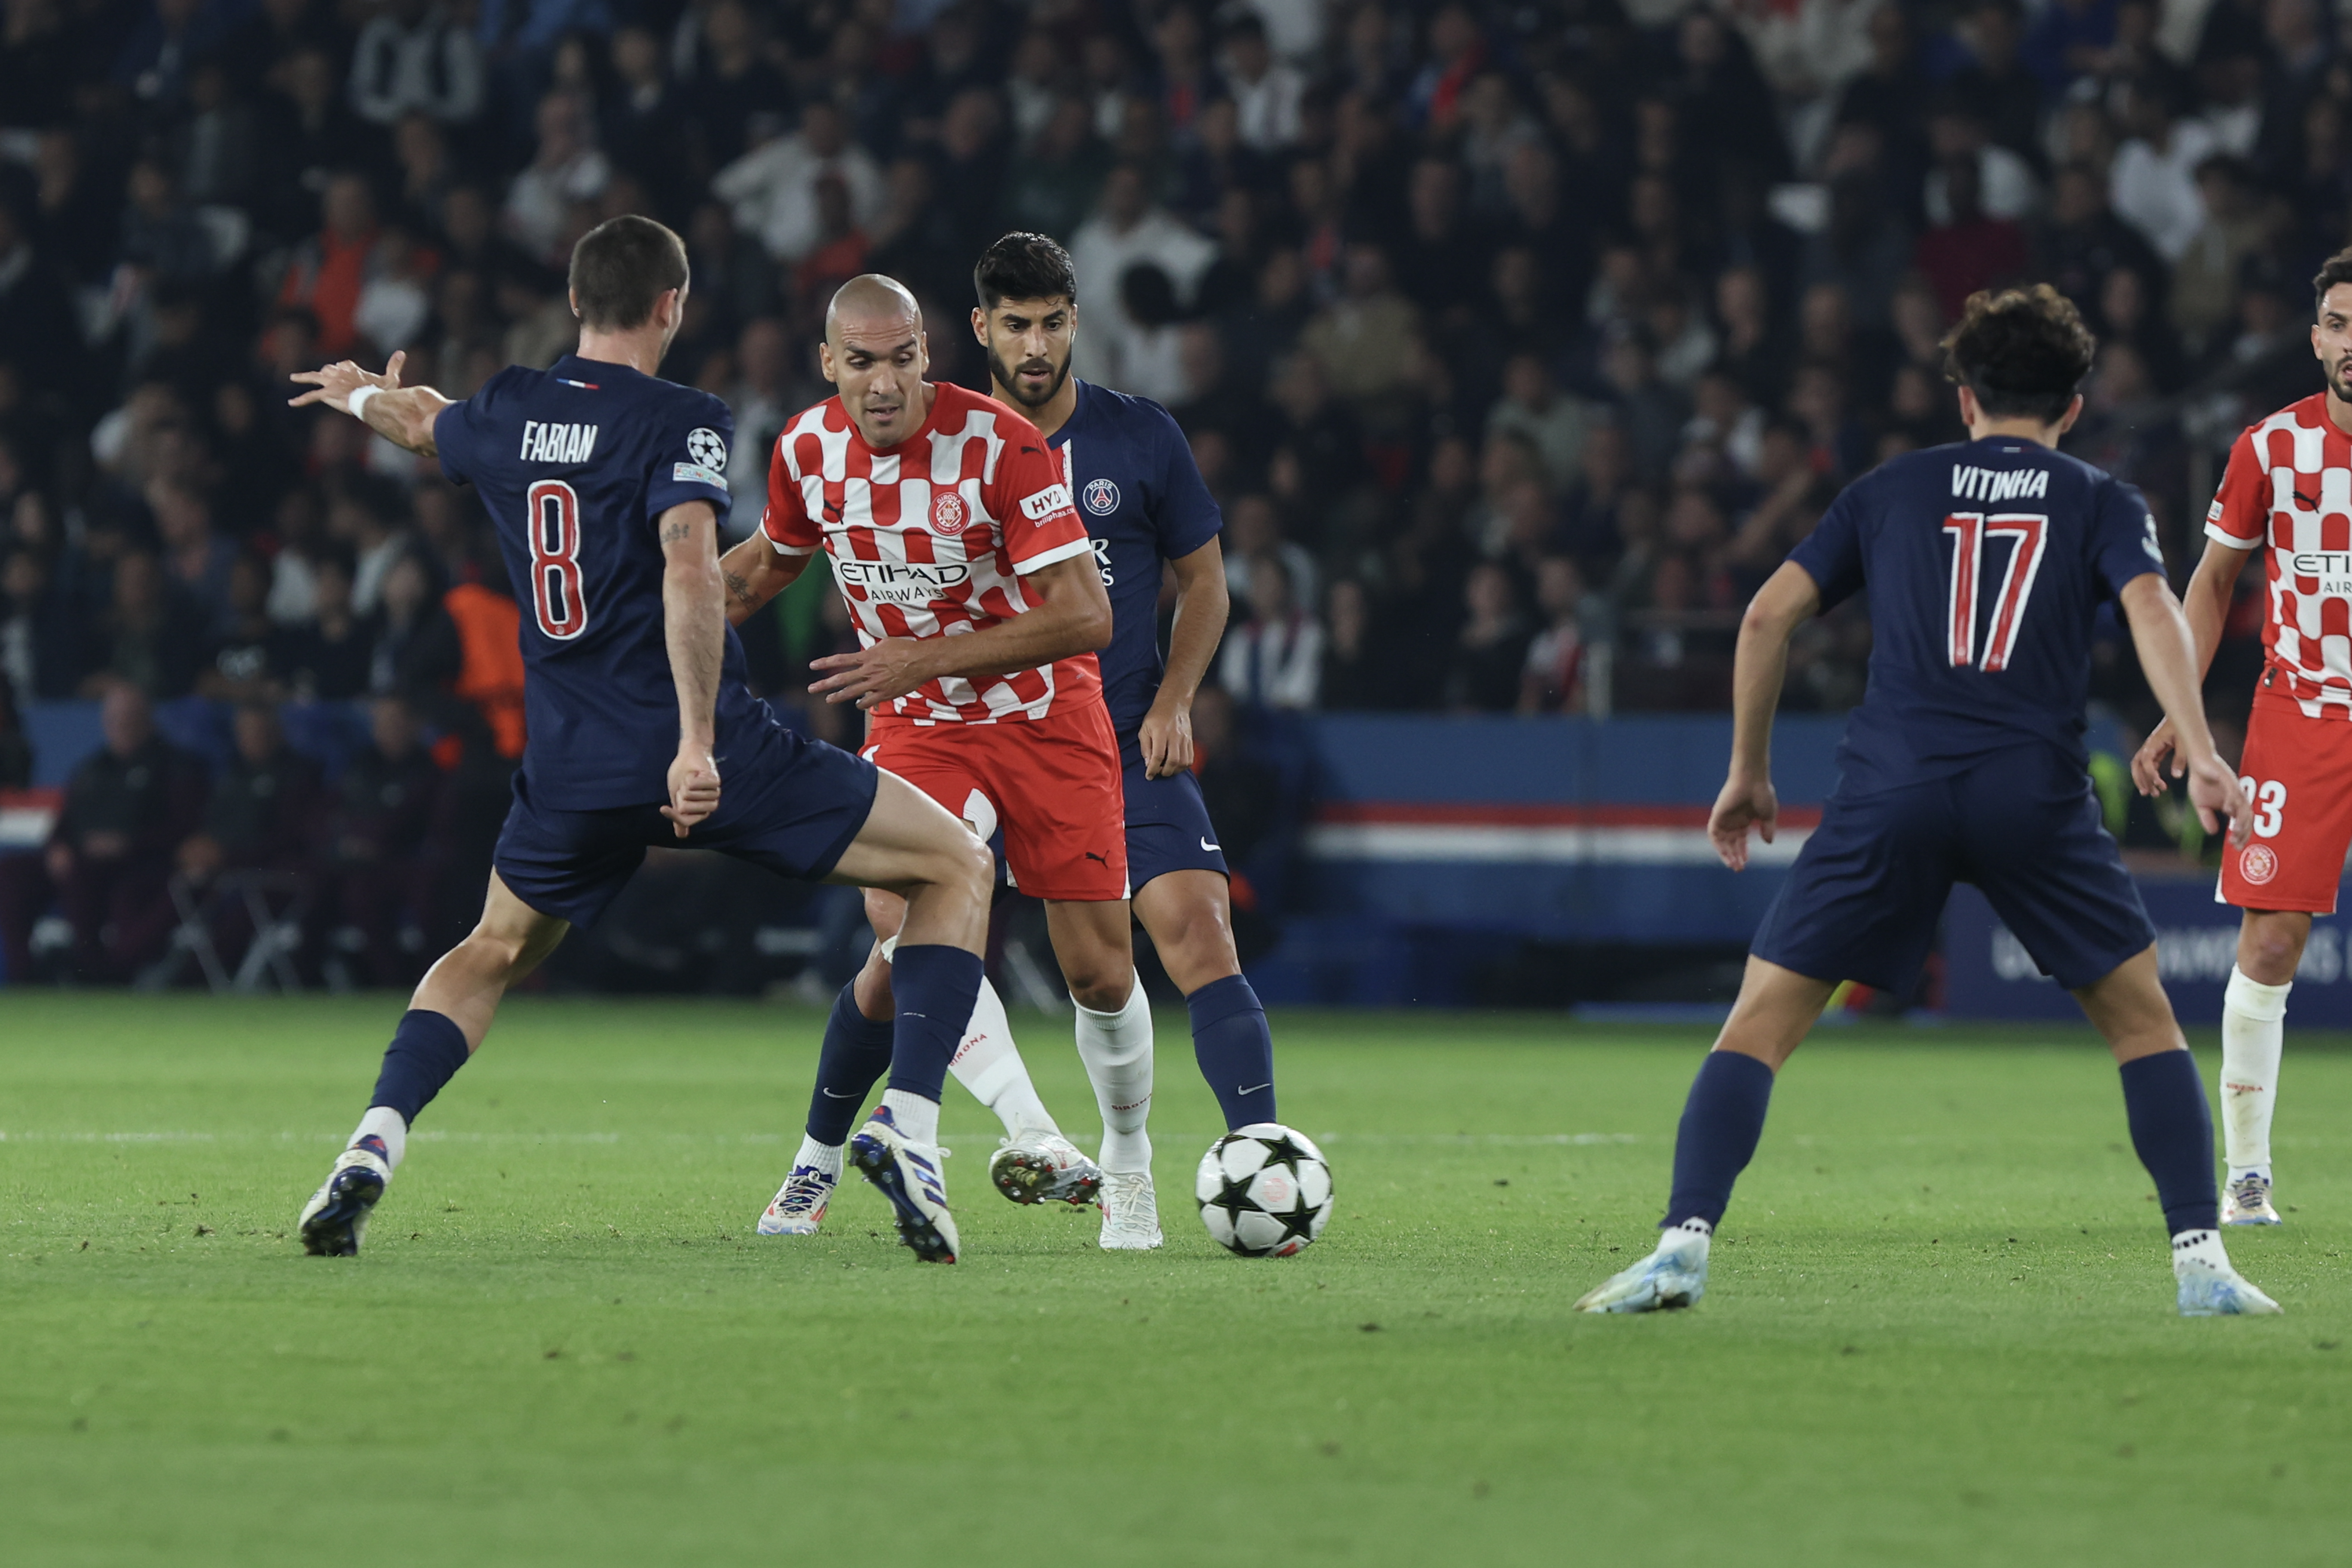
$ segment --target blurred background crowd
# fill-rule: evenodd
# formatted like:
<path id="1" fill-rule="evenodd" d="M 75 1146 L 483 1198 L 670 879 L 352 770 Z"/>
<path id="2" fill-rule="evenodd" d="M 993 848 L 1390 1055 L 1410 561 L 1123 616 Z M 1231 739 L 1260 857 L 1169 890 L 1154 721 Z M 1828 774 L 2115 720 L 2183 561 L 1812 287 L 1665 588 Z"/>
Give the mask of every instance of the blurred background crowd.
<path id="1" fill-rule="evenodd" d="M 505 363 L 547 364 L 572 341 L 562 273 L 572 241 L 604 216 L 649 212 L 688 237 L 696 287 L 665 373 L 727 399 L 737 418 L 735 532 L 755 523 L 773 435 L 825 391 L 813 353 L 827 293 L 862 269 L 899 276 L 925 303 L 937 376 L 985 384 L 966 321 L 971 259 L 1008 227 L 1067 242 L 1081 279 L 1079 374 L 1169 405 L 1223 508 L 1235 619 L 1212 674 L 1222 712 L 1328 709 L 1546 714 L 1720 709 L 1738 609 L 1844 483 L 1892 454 L 1959 435 L 1936 342 L 1972 289 L 2046 278 L 2078 301 L 2104 343 L 2072 449 L 2145 488 L 2177 574 L 2235 430 L 2316 384 L 2304 341 L 2310 272 L 2352 237 L 2352 49 L 2322 0 L 5 0 L 0 104 L 0 789 L 30 773 L 22 711 L 54 699 L 108 697 L 105 748 L 82 770 L 47 853 L 0 863 L 0 921 L 16 973 L 40 910 L 66 910 L 91 970 L 152 959 L 164 879 L 223 864 L 308 868 L 312 901 L 343 900 L 344 948 L 389 980 L 428 900 L 401 878 L 473 859 L 521 741 L 513 605 L 474 496 L 341 416 L 285 407 L 288 373 L 348 355 L 463 397 Z M 799 723 L 844 740 L 844 715 L 806 702 L 806 664 L 849 635 L 830 585 L 815 573 L 746 632 L 756 683 Z M 1869 629 L 1851 610 L 1808 627 L 1791 656 L 1790 706 L 1836 711 L 1859 698 Z M 2100 694 L 2127 717 L 2145 709 L 2127 652 L 2108 644 Z M 2259 617 L 2238 616 L 2218 679 L 2242 677 Z"/>

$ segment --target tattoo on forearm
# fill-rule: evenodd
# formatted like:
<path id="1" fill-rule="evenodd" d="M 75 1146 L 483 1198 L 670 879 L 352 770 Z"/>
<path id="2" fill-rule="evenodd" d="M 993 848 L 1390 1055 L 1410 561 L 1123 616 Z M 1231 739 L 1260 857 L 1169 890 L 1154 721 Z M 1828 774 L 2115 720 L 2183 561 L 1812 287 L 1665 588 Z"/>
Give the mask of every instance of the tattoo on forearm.
<path id="1" fill-rule="evenodd" d="M 751 605 L 754 602 L 749 580 L 741 574 L 722 568 L 721 575 L 730 596 L 737 603 Z"/>
<path id="2" fill-rule="evenodd" d="M 666 526 L 663 532 L 663 542 L 681 542 L 688 538 L 692 531 L 691 525 L 682 522 L 674 522 Z"/>

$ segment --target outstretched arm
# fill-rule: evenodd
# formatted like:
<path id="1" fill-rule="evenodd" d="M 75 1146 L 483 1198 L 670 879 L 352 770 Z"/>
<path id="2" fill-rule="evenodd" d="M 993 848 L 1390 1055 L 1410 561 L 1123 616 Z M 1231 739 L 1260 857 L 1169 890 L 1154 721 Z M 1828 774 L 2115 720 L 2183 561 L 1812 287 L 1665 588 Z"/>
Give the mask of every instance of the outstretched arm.
<path id="1" fill-rule="evenodd" d="M 1031 668 L 1100 648 L 1109 641 L 1113 617 L 1096 559 L 1087 552 L 1043 567 L 1021 579 L 1030 609 L 975 632 L 950 637 L 883 639 L 858 652 L 814 660 L 812 668 L 828 672 L 808 689 L 833 702 L 855 701 L 865 711 L 906 695 L 931 680 L 950 677 L 994 676 Z"/>
<path id="2" fill-rule="evenodd" d="M 2193 668 L 2200 678 L 2209 669 L 2221 638 L 2238 578 L 2252 552 L 2210 538 L 2187 589 L 2180 610 L 2192 640 Z M 2152 731 L 2132 761 L 2133 775 L 2141 794 L 2153 796 L 2166 792 L 2165 762 L 2171 755 L 2171 776 L 2181 777 L 2186 766 L 2175 753 L 2178 735 L 2168 718 Z"/>
<path id="3" fill-rule="evenodd" d="M 663 511 L 656 525 L 665 559 L 663 589 L 666 640 L 679 708 L 679 746 L 667 775 L 671 803 L 662 808 L 679 839 L 717 809 L 720 781 L 715 763 L 715 705 L 725 644 L 725 604 L 717 553 L 715 508 L 708 501 L 694 500 Z"/>
<path id="4" fill-rule="evenodd" d="M 1219 542 L 1213 537 L 1201 548 L 1170 562 L 1178 584 L 1166 668 L 1155 700 L 1141 724 L 1139 738 L 1149 778 L 1171 777 L 1189 770 L 1194 761 L 1191 713 L 1193 698 L 1222 638 L 1230 615 L 1230 600 Z"/>
<path id="5" fill-rule="evenodd" d="M 1773 718 L 1785 679 L 1788 643 L 1797 626 L 1818 611 L 1822 598 L 1815 580 L 1802 566 L 1787 562 L 1759 589 L 1742 617 L 1736 651 L 1733 690 L 1734 742 L 1729 773 L 1710 816 L 1708 831 L 1720 859 L 1734 871 L 1744 870 L 1748 858 L 1748 832 L 1756 827 L 1766 843 L 1773 842 L 1777 827 L 1777 796 L 1770 780 L 1769 742 Z"/>
<path id="6" fill-rule="evenodd" d="M 725 614 L 730 624 L 738 626 L 794 583 L 814 557 L 810 554 L 788 554 L 778 552 L 760 530 L 731 548 L 718 563 L 725 593 Z"/>
<path id="7" fill-rule="evenodd" d="M 2217 815 L 2229 818 L 2231 845 L 2242 847 L 2251 833 L 2251 820 L 2235 772 L 2218 757 L 2203 712 L 2196 643 L 2179 604 L 2162 574 L 2149 571 L 2126 583 L 2119 596 L 2147 682 L 2164 710 L 2178 756 L 2175 767 L 2187 773 L 2189 798 L 2208 833 L 2220 831 Z"/>
<path id="8" fill-rule="evenodd" d="M 382 374 L 368 373 L 351 361 L 337 362 L 314 372 L 296 373 L 289 379 L 310 385 L 312 390 L 288 400 L 292 407 L 321 403 L 341 412 L 353 414 L 372 429 L 406 449 L 425 456 L 435 456 L 434 421 L 452 402 L 429 387 L 401 387 L 398 375 L 404 363 L 404 352 L 394 352 Z M 352 407 L 353 395 L 366 392 L 360 407 Z"/>

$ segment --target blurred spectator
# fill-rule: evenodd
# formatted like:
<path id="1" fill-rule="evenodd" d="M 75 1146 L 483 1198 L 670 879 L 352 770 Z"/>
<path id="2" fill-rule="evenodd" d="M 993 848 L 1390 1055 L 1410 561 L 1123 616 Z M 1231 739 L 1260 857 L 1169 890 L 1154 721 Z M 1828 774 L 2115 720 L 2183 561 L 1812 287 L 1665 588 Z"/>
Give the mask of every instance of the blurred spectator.
<path id="1" fill-rule="evenodd" d="M 1363 584 L 1353 577 L 1334 581 L 1328 594 L 1326 615 L 1327 633 L 1320 670 L 1318 705 L 1341 711 L 1384 709 L 1396 705 L 1397 693 L 1378 638 L 1374 637 L 1370 603 Z"/>
<path id="2" fill-rule="evenodd" d="M 2110 174 L 2110 198 L 2115 211 L 2136 228 L 2168 263 L 2179 261 L 2206 221 L 2195 171 L 2220 148 L 2210 129 L 2200 121 L 2176 119 L 2175 108 L 2160 85 L 2142 79 L 2128 88 L 2126 123 L 2133 134 L 2118 148 Z"/>
<path id="3" fill-rule="evenodd" d="M 1921 237 L 1916 254 L 1917 266 L 1933 289 L 1939 308 L 1948 319 L 1957 320 L 1968 297 L 1980 289 L 2022 279 L 2030 261 L 2025 230 L 2015 221 L 1989 213 L 1980 199 L 1979 161 L 1963 158 L 1948 162 L 1943 168 L 1942 198 L 1947 216 Z"/>
<path id="4" fill-rule="evenodd" d="M 335 788 L 324 837 L 331 885 L 327 903 L 338 923 L 333 945 L 362 959 L 366 984 L 388 987 L 409 983 L 416 966 L 401 937 L 425 889 L 423 857 L 441 782 L 439 771 L 421 746 L 415 716 L 405 701 L 386 697 L 370 706 L 370 743 L 355 753 Z"/>
<path id="5" fill-rule="evenodd" d="M 1130 161 L 1115 166 L 1106 178 L 1096 213 L 1073 235 L 1069 247 L 1080 279 L 1092 279 L 1087 325 L 1076 342 L 1074 370 L 1082 377 L 1113 386 L 1123 385 L 1118 371 L 1143 326 L 1129 316 L 1116 287 L 1136 262 L 1150 261 L 1166 274 L 1180 310 L 1188 307 L 1197 284 L 1216 252 L 1213 245 L 1153 203 L 1144 169 Z"/>
<path id="6" fill-rule="evenodd" d="M 1543 559 L 1537 573 L 1537 603 L 1545 618 L 1543 626 L 1528 643 L 1517 708 L 1520 713 L 1529 715 L 1582 710 L 1588 701 L 1582 686 L 1586 645 L 1579 617 L 1587 591 L 1573 560 L 1556 556 Z"/>
<path id="7" fill-rule="evenodd" d="M 125 982 L 160 955 L 174 918 L 166 886 L 174 849 L 197 825 L 207 795 L 200 763 L 155 735 L 149 701 L 128 685 L 110 689 L 102 710 L 104 744 L 74 772 L 47 845 L 41 855 L 0 857 L 0 937 L 10 979 L 35 975 L 32 932 L 53 901 L 71 931 L 71 970 L 84 980 Z"/>
<path id="8" fill-rule="evenodd" d="M 567 263 L 575 229 L 574 205 L 594 201 L 611 178 L 611 165 L 592 141 L 593 125 L 579 98 L 559 90 L 541 98 L 536 113 L 537 150 L 532 161 L 514 176 L 503 205 L 502 219 L 506 232 L 527 255 L 552 268 Z"/>
<path id="9" fill-rule="evenodd" d="M 0 682 L 19 708 L 37 701 L 71 697 L 85 670 L 84 630 L 79 608 L 53 587 L 50 572 L 40 552 L 28 545 L 9 550 L 0 563 Z"/>
<path id="10" fill-rule="evenodd" d="M 1279 782 L 1272 769 L 1250 755 L 1239 734 L 1234 698 L 1220 686 L 1204 684 L 1196 694 L 1192 715 L 1196 773 L 1207 810 L 1217 827 L 1219 841 L 1229 862 L 1238 867 L 1248 861 L 1275 828 L 1282 799 Z"/>
<path id="11" fill-rule="evenodd" d="M 403 696 L 428 715 L 437 711 L 442 694 L 455 685 L 462 659 L 457 627 L 445 608 L 433 598 L 431 581 L 422 563 L 415 555 L 402 552 L 383 575 L 382 598 L 368 668 L 367 691 L 377 696 Z"/>
<path id="12" fill-rule="evenodd" d="M 152 554 L 134 550 L 114 563 L 111 603 L 98 625 L 97 672 L 84 680 L 86 692 L 102 696 L 118 685 L 126 685 L 148 699 L 161 700 L 186 695 L 202 668 L 208 642 L 203 613 L 165 574 Z"/>
<path id="13" fill-rule="evenodd" d="M 1290 571 L 1277 555 L 1257 556 L 1249 563 L 1248 617 L 1228 631 L 1220 657 L 1219 678 L 1223 689 L 1237 701 L 1249 705 L 1289 709 L 1308 709 L 1317 705 L 1323 651 L 1323 631 L 1314 617 L 1293 599 Z"/>
<path id="14" fill-rule="evenodd" d="M 352 350 L 357 338 L 354 318 L 377 234 L 373 195 L 363 174 L 346 171 L 327 180 L 321 204 L 322 227 L 298 247 L 278 291 L 280 304 L 306 308 L 316 324 L 315 350 L 329 359 L 342 357 Z"/>
<path id="15" fill-rule="evenodd" d="M 200 887 L 228 870 L 294 871 L 305 866 L 312 847 L 321 792 L 317 766 L 286 744 L 275 705 L 266 700 L 240 702 L 232 719 L 232 750 L 228 762 L 215 779 L 198 828 L 178 846 L 174 858 L 178 871 Z"/>
<path id="16" fill-rule="evenodd" d="M 839 182 L 847 198 L 847 216 L 853 227 L 868 228 L 881 214 L 885 192 L 882 172 L 870 154 L 849 141 L 842 112 L 830 102 L 817 101 L 806 107 L 798 132 L 767 140 L 719 171 L 711 184 L 712 193 L 729 205 L 736 227 L 758 237 L 771 256 L 782 264 L 797 264 L 822 242 L 824 235 L 817 185 L 828 174 Z"/>
<path id="17" fill-rule="evenodd" d="M 20 708 L 12 684 L 0 681 L 0 790 L 22 790 L 30 784 L 34 757 L 32 744 L 24 726 Z"/>
<path id="18" fill-rule="evenodd" d="M 269 581 L 268 567 L 257 555 L 242 554 L 232 564 L 226 598 L 226 624 L 214 641 L 209 665 L 196 681 L 201 695 L 233 702 L 272 702 L 283 699 L 294 676 L 303 639 L 298 632 L 273 622 L 267 613 Z"/>
<path id="19" fill-rule="evenodd" d="M 296 700 L 305 701 L 341 701 L 359 697 L 370 689 L 373 647 L 369 626 L 358 616 L 352 604 L 352 573 L 347 556 L 331 550 L 320 558 L 315 574 L 314 615 L 308 626 L 287 628 L 281 666 Z"/>
<path id="20" fill-rule="evenodd" d="M 1263 18 L 1245 11 L 1224 28 L 1223 72 L 1224 84 L 1239 113 L 1238 132 L 1244 143 L 1261 152 L 1275 153 L 1287 149 L 1298 139 L 1306 84 L 1299 72 L 1276 58 Z"/>
<path id="21" fill-rule="evenodd" d="M 1455 712 L 1507 712 L 1518 704 L 1530 638 L 1510 578 L 1499 565 L 1486 561 L 1471 567 L 1463 592 L 1467 616 L 1461 629 L 1446 679 L 1446 707 Z"/>

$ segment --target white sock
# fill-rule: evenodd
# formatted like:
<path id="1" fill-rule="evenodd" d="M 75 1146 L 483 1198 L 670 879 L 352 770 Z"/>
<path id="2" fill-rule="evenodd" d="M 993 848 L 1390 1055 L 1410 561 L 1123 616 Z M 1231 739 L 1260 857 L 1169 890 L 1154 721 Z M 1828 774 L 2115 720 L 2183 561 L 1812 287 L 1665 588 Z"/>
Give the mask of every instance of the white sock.
<path id="1" fill-rule="evenodd" d="M 1706 1259 L 1711 1242 L 1712 1226 L 1703 1219 L 1693 1217 L 1663 1230 L 1657 1252 L 1672 1252 L 1702 1263 Z"/>
<path id="2" fill-rule="evenodd" d="M 1124 1173 L 1149 1173 L 1152 1149 L 1146 1129 L 1153 1087 L 1152 1023 L 1148 1000 L 1139 976 L 1133 978 L 1129 1001 L 1116 1013 L 1103 1013 L 1076 1005 L 1076 1037 L 1077 1049 L 1095 1090 L 1105 1131 L 1098 1160 L 1105 1171 Z"/>
<path id="3" fill-rule="evenodd" d="M 940 1102 L 892 1089 L 885 1091 L 882 1101 L 901 1133 L 912 1142 L 935 1146 L 939 1137 Z"/>
<path id="4" fill-rule="evenodd" d="M 992 984 L 982 979 L 970 1022 L 950 1067 L 952 1075 L 978 1100 L 999 1116 L 1009 1136 L 1018 1138 L 1026 1131 L 1058 1132 L 1058 1126 L 1044 1107 L 1015 1044 L 1003 1005 Z"/>
<path id="5" fill-rule="evenodd" d="M 404 1156 L 407 1124 L 398 1110 L 389 1107 L 373 1107 L 365 1112 L 347 1146 L 354 1146 L 370 1135 L 379 1137 L 384 1142 L 387 1164 L 395 1172 Z"/>
<path id="6" fill-rule="evenodd" d="M 2224 1273 L 2233 1271 L 2219 1231 L 2212 1229 L 2194 1229 L 2176 1234 L 2171 1239 L 2172 1258 L 2177 1279 L 2192 1264 L 2200 1265 Z"/>
<path id="7" fill-rule="evenodd" d="M 824 1145 L 805 1133 L 793 1162 L 793 1169 L 808 1166 L 838 1179 L 843 1171 L 844 1152 L 842 1145 Z"/>
<path id="8" fill-rule="evenodd" d="M 2225 992 L 2222 1030 L 2223 1056 L 2221 1078 L 2221 1096 L 2227 1162 L 2233 1180 L 2252 1170 L 2269 1177 L 2270 1134 L 2283 1048 L 2283 1020 L 2293 983 L 2273 985 L 2256 982 L 2233 966 Z"/>

